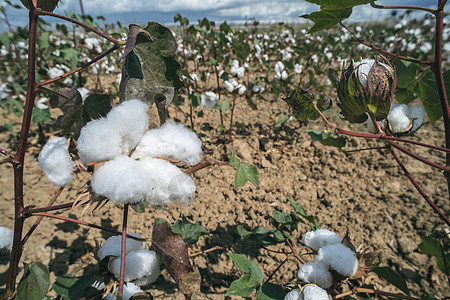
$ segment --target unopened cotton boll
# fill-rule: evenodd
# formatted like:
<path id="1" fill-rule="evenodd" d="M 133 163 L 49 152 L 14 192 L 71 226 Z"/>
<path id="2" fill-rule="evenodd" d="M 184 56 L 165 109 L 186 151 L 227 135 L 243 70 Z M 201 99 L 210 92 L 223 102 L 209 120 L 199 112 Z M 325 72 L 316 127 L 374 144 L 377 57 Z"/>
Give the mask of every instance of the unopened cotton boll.
<path id="1" fill-rule="evenodd" d="M 97 257 L 101 260 L 108 256 L 112 256 L 121 257 L 121 246 L 122 236 L 112 236 L 105 241 L 102 245 L 97 254 Z M 145 242 L 136 240 L 131 238 L 126 237 L 126 254 L 132 251 L 145 250 L 146 248 Z M 141 238 L 141 235 L 134 233 L 127 233 L 130 235 Z"/>
<path id="2" fill-rule="evenodd" d="M 4 227 L 0 227 L 0 249 L 11 249 L 13 241 L 13 232 L 11 229 Z"/>
<path id="3" fill-rule="evenodd" d="M 94 174 L 91 181 L 91 187 L 95 193 L 106 197 L 116 203 L 135 203 L 143 201 L 148 194 L 152 192 L 153 186 L 149 175 L 141 163 L 127 156 L 120 156 L 102 165 Z"/>
<path id="4" fill-rule="evenodd" d="M 403 104 L 392 104 L 388 115 L 387 118 L 389 122 L 392 131 L 395 133 L 405 132 L 408 128 L 410 125 L 410 120 L 408 116 L 408 109 L 407 105 Z"/>
<path id="5" fill-rule="evenodd" d="M 284 300 L 303 300 L 303 296 L 300 290 L 299 289 L 295 289 L 293 290 L 292 290 L 288 293 L 285 295 Z"/>
<path id="6" fill-rule="evenodd" d="M 334 244 L 325 246 L 319 249 L 318 254 L 314 260 L 327 264 L 337 272 L 344 276 L 349 277 L 353 276 L 356 272 L 358 268 L 358 260 L 355 253 L 350 249 L 342 244 Z"/>
<path id="7" fill-rule="evenodd" d="M 166 122 L 165 124 L 158 128 L 153 129 L 147 132 L 142 138 L 139 144 L 132 155 L 133 158 L 154 157 L 159 157 L 168 158 L 180 161 L 180 163 L 194 165 L 200 162 L 202 153 L 201 146 L 201 141 L 196 134 L 180 123 L 170 122 Z"/>
<path id="8" fill-rule="evenodd" d="M 38 157 L 38 162 L 40 167 L 42 168 L 50 182 L 60 187 L 63 187 L 67 185 L 72 181 L 73 175 L 73 163 L 70 156 L 68 149 L 69 143 L 65 138 L 59 137 L 55 137 L 50 140 L 45 144 Z"/>
<path id="9" fill-rule="evenodd" d="M 315 231 L 310 231 L 308 232 L 304 235 L 302 240 L 305 245 L 316 251 L 320 248 L 325 246 L 334 244 L 341 243 L 342 239 L 341 237 L 340 237 L 335 233 L 329 230 L 325 229 L 319 229 Z"/>
<path id="10" fill-rule="evenodd" d="M 159 277 L 160 273 L 159 261 L 158 260 L 155 251 L 139 250 L 137 251 L 133 251 L 128 253 L 125 258 L 125 273 L 124 278 L 125 282 L 128 282 L 145 277 L 148 277 L 146 285 L 154 282 Z M 118 257 L 110 261 L 109 266 L 110 271 L 114 274 L 116 278 L 120 279 L 120 273 L 121 259 L 122 258 Z"/>
<path id="11" fill-rule="evenodd" d="M 323 289 L 317 286 L 313 285 L 307 285 L 303 290 L 303 299 L 306 300 L 329 300 L 328 293 Z"/>
<path id="12" fill-rule="evenodd" d="M 329 267 L 328 265 L 318 261 L 312 261 L 314 262 L 309 262 L 301 266 L 299 272 L 297 276 L 305 282 L 311 283 L 315 283 L 321 287 L 326 289 L 332 286 L 333 282 L 331 274 L 329 271 Z"/>
<path id="13" fill-rule="evenodd" d="M 194 195 L 196 188 L 195 184 L 191 178 L 177 167 L 165 160 L 157 159 L 146 157 L 139 161 L 144 167 L 149 175 L 153 186 L 151 193 L 147 194 L 145 201 L 153 205 L 158 206 L 165 205 L 175 201 L 188 205 L 190 198 Z"/>

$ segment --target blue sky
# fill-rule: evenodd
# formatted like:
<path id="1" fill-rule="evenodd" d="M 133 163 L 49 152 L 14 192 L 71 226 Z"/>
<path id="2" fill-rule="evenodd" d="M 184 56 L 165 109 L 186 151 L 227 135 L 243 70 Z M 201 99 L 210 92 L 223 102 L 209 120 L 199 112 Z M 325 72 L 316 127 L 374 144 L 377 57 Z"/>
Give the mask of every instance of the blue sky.
<path id="1" fill-rule="evenodd" d="M 119 21 L 123 24 L 135 23 L 142 24 L 151 21 L 168 24 L 173 22 L 173 16 L 178 13 L 187 18 L 192 22 L 196 22 L 200 18 L 206 17 L 217 22 L 229 21 L 239 22 L 253 18 L 262 23 L 266 23 L 282 21 L 291 22 L 301 22 L 300 15 L 318 10 L 318 6 L 301 0 L 193 0 L 83 0 L 85 13 L 94 16 L 103 15 L 109 24 Z M 374 9 L 367 5 L 356 7 L 350 20 L 354 21 L 382 19 L 389 16 L 390 11 Z M 419 5 L 429 7 L 435 7 L 438 0 L 378 0 L 377 4 L 394 5 Z M 27 16 L 26 11 L 9 8 L 7 11 L 11 24 L 22 26 L 27 25 Z M 80 13 L 80 7 L 79 0 L 62 0 L 55 13 L 63 14 L 68 11 Z M 1 21 L 0 28 L 1 32 L 5 30 L 5 23 Z M 12 0 L 13 3 L 21 4 L 19 0 Z"/>

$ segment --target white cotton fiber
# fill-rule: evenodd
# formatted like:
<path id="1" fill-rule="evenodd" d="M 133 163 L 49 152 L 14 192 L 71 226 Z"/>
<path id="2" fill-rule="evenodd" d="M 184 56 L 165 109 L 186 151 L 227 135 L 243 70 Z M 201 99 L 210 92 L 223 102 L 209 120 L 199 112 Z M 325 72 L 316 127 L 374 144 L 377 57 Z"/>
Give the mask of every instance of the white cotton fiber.
<path id="1" fill-rule="evenodd" d="M 358 71 L 357 72 L 358 78 L 362 85 L 367 88 L 368 86 L 368 75 L 376 60 L 372 59 L 364 59 L 362 60 L 354 63 L 353 68 Z"/>
<path id="2" fill-rule="evenodd" d="M 196 188 L 195 184 L 191 178 L 177 167 L 165 160 L 149 158 L 148 157 L 140 160 L 139 162 L 144 166 L 150 177 L 153 187 L 151 193 L 147 194 L 145 200 L 153 205 L 157 206 L 169 204 L 170 202 L 177 201 L 181 203 L 188 204 L 190 198 L 194 195 Z"/>
<path id="3" fill-rule="evenodd" d="M 413 119 L 413 125 L 411 129 L 411 132 L 414 132 L 418 130 L 422 125 L 424 121 L 425 113 L 424 106 L 422 105 L 417 105 L 409 108 L 408 113 L 408 117 L 412 119 Z"/>
<path id="4" fill-rule="evenodd" d="M 149 118 L 147 112 L 149 108 L 147 104 L 137 99 L 133 99 L 124 102 L 110 111 L 106 117 L 118 127 L 118 131 L 121 138 L 121 142 L 122 154 L 129 154 L 131 150 L 135 147 L 148 128 Z"/>
<path id="5" fill-rule="evenodd" d="M 112 123 L 106 117 L 101 119 L 96 119 L 89 122 L 81 129 L 80 135 L 77 141 L 77 148 L 82 162 L 85 164 L 92 162 L 112 159 L 120 154 L 120 145 L 121 139 L 116 124 Z"/>
<path id="6" fill-rule="evenodd" d="M 335 233 L 329 230 L 325 229 L 319 229 L 315 231 L 310 231 L 306 233 L 303 237 L 303 243 L 307 246 L 316 251 L 318 251 L 321 247 L 338 243 L 341 243 L 342 239 L 341 237 L 340 237 Z"/>
<path id="7" fill-rule="evenodd" d="M 157 279 L 160 274 L 160 269 L 158 260 L 155 251 L 140 250 L 138 251 L 133 251 L 127 254 L 125 258 L 125 273 L 124 278 L 125 282 L 133 281 L 144 277 L 148 277 L 153 280 L 153 282 Z M 120 279 L 120 263 L 121 265 L 120 257 L 110 261 L 109 267 L 110 271 L 114 274 L 116 278 Z M 152 283 L 148 282 L 147 284 Z"/>
<path id="8" fill-rule="evenodd" d="M 105 118 L 93 120 L 87 123 L 82 129 L 79 137 L 77 141 L 77 148 L 79 152 L 81 160 L 85 164 L 96 161 L 109 160 L 121 155 L 128 155 L 137 144 L 147 129 L 149 118 L 147 114 L 148 105 L 139 100 L 129 100 L 124 102 L 110 111 Z"/>
<path id="9" fill-rule="evenodd" d="M 68 149 L 69 143 L 65 138 L 59 137 L 55 137 L 50 140 L 45 144 L 38 157 L 38 161 L 39 165 L 45 173 L 49 181 L 56 185 L 60 187 L 64 187 L 72 181 L 73 175 L 73 163 L 70 156 Z"/>
<path id="10" fill-rule="evenodd" d="M 317 286 L 313 285 L 308 285 L 310 286 L 306 286 L 303 290 L 303 299 L 306 300 L 329 300 L 329 297 L 327 291 Z"/>
<path id="11" fill-rule="evenodd" d="M 303 300 L 303 296 L 300 290 L 299 289 L 295 289 L 293 290 L 292 290 L 288 293 L 285 295 L 284 300 Z"/>
<path id="12" fill-rule="evenodd" d="M 314 262 L 309 262 L 301 266 L 298 275 L 299 278 L 308 283 L 315 283 L 321 287 L 326 289 L 332 286 L 333 282 L 331 274 L 329 271 L 329 267 L 328 265 L 318 261 L 312 261 Z"/>
<path id="13" fill-rule="evenodd" d="M 121 254 L 121 246 L 122 236 L 112 236 L 105 241 L 102 245 L 97 254 L 98 258 L 101 260 L 108 256 L 114 256 L 119 257 Z M 132 239 L 127 237 L 126 240 L 126 254 L 132 251 L 145 250 L 146 248 L 145 242 Z M 130 235 L 141 238 L 141 235 L 134 233 L 129 233 Z"/>
<path id="14" fill-rule="evenodd" d="M 13 241 L 13 232 L 11 229 L 4 227 L 0 227 L 0 249 L 11 249 Z"/>
<path id="15" fill-rule="evenodd" d="M 129 283 L 124 284 L 123 291 L 123 300 L 128 300 L 134 295 L 143 291 L 141 288 L 134 283 L 127 282 Z M 91 286 L 99 290 L 101 290 L 105 288 L 104 283 L 101 283 L 97 281 Z M 105 296 L 104 300 L 116 300 L 116 295 L 109 293 Z M 117 293 L 118 292 L 118 288 L 116 288 L 115 292 Z"/>
<path id="16" fill-rule="evenodd" d="M 194 132 L 191 131 L 180 123 L 170 122 L 166 122 L 163 126 L 150 130 L 144 135 L 132 156 L 133 158 L 154 157 L 159 157 L 168 158 L 180 161 L 183 164 L 189 164 L 194 165 L 200 162 L 201 158 L 201 141 Z"/>
<path id="17" fill-rule="evenodd" d="M 140 162 L 126 156 L 121 156 L 106 163 L 97 170 L 94 174 L 91 181 L 91 187 L 96 194 L 102 195 L 117 203 L 136 203 L 141 201 L 152 191 L 153 187 L 151 180 L 147 172 Z"/>
<path id="18" fill-rule="evenodd" d="M 407 105 L 403 104 L 392 104 L 388 115 L 387 118 L 391 127 L 392 131 L 395 133 L 405 132 L 408 128 L 410 124 L 410 120 L 408 116 L 408 109 Z"/>
<path id="19" fill-rule="evenodd" d="M 342 244 L 333 244 L 335 245 L 330 245 L 320 248 L 318 254 L 314 260 L 327 264 L 332 268 L 339 273 L 344 276 L 349 277 L 353 276 L 356 272 L 358 268 L 358 260 L 355 253 L 350 249 Z"/>

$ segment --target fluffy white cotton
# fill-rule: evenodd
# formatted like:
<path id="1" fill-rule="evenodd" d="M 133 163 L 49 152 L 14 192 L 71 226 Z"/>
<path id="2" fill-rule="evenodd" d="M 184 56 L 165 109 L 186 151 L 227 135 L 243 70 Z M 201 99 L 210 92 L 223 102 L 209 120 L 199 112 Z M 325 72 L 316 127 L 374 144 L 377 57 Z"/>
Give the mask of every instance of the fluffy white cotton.
<path id="1" fill-rule="evenodd" d="M 408 113 L 408 117 L 412 119 L 413 119 L 413 125 L 411 129 L 411 132 L 414 132 L 418 130 L 422 125 L 424 121 L 425 113 L 425 111 L 423 105 L 417 105 L 409 108 Z"/>
<path id="2" fill-rule="evenodd" d="M 298 64 L 295 64 L 294 69 L 295 73 L 299 74 L 302 73 L 303 69 L 302 65 Z"/>
<path id="3" fill-rule="evenodd" d="M 308 285 L 310 286 L 306 286 L 303 290 L 303 299 L 306 300 L 329 300 L 328 293 L 323 289 L 317 286 L 313 285 Z"/>
<path id="4" fill-rule="evenodd" d="M 11 229 L 4 227 L 0 227 L 0 249 L 11 249 L 13 241 L 13 232 Z"/>
<path id="5" fill-rule="evenodd" d="M 283 63 L 284 62 L 279 61 L 275 64 L 274 69 L 275 73 L 281 73 L 285 68 L 285 67 Z"/>
<path id="6" fill-rule="evenodd" d="M 146 157 L 159 157 L 168 158 L 180 161 L 183 164 L 189 164 L 193 165 L 199 163 L 201 159 L 201 142 L 197 135 L 182 124 L 173 122 L 166 122 L 163 126 L 150 130 L 143 136 L 132 157 L 136 159 Z"/>
<path id="7" fill-rule="evenodd" d="M 364 59 L 362 60 L 354 63 L 354 69 L 358 71 L 357 72 L 358 78 L 362 85 L 367 88 L 368 86 L 368 75 L 375 61 L 374 59 Z"/>
<path id="8" fill-rule="evenodd" d="M 45 144 L 38 157 L 38 161 L 39 165 L 45 173 L 49 181 L 56 185 L 60 187 L 64 187 L 72 181 L 73 175 L 73 163 L 70 156 L 68 149 L 69 143 L 65 138 L 60 137 L 56 137 L 51 139 Z"/>
<path id="9" fill-rule="evenodd" d="M 94 174 L 91 181 L 91 187 L 96 194 L 102 195 L 117 203 L 136 203 L 144 200 L 145 197 L 152 192 L 153 186 L 150 178 L 147 172 L 141 163 L 127 156 L 121 156 L 106 163 L 97 170 Z"/>
<path id="10" fill-rule="evenodd" d="M 284 300 L 303 300 L 303 296 L 300 290 L 299 289 L 295 289 L 293 290 L 292 290 L 288 293 L 285 295 Z"/>
<path id="11" fill-rule="evenodd" d="M 329 265 L 336 271 L 342 275 L 348 277 L 353 276 L 356 272 L 358 268 L 358 260 L 355 253 L 350 249 L 342 244 L 333 244 L 320 248 L 316 257 L 315 260 Z"/>
<path id="12" fill-rule="evenodd" d="M 147 113 L 148 105 L 139 100 L 133 99 L 124 102 L 111 110 L 105 118 L 101 119 L 97 119 L 89 122 L 82 128 L 79 138 L 77 142 L 77 146 L 81 159 L 84 164 L 95 161 L 108 160 L 121 155 L 128 155 L 137 144 L 147 129 L 149 120 Z"/>
<path id="13" fill-rule="evenodd" d="M 129 282 L 125 284 L 124 283 L 123 292 L 123 300 L 128 300 L 134 295 L 143 291 L 141 288 L 134 283 Z M 95 289 L 101 290 L 105 288 L 104 283 L 96 282 L 92 285 Z M 106 295 L 104 299 L 107 300 L 116 300 L 116 296 L 110 293 Z M 116 288 L 115 292 L 117 293 L 118 292 L 118 288 Z"/>
<path id="14" fill-rule="evenodd" d="M 80 93 L 80 94 L 83 101 L 89 96 L 90 92 L 87 88 L 81 87 L 76 90 Z"/>
<path id="15" fill-rule="evenodd" d="M 310 231 L 308 232 L 304 235 L 302 240 L 305 245 L 316 251 L 318 251 L 321 247 L 334 244 L 341 243 L 342 239 L 341 237 L 340 237 L 335 233 L 329 230 L 325 229 L 319 229 L 315 231 Z"/>
<path id="16" fill-rule="evenodd" d="M 201 105 L 208 109 L 210 109 L 214 107 L 218 101 L 219 99 L 219 95 L 217 95 L 213 92 L 212 91 L 208 91 L 201 95 Z"/>
<path id="17" fill-rule="evenodd" d="M 228 81 L 224 81 L 225 89 L 226 87 L 227 91 L 231 93 L 232 91 L 233 93 L 234 88 L 233 84 Z"/>
<path id="18" fill-rule="evenodd" d="M 408 109 L 407 105 L 403 104 L 392 104 L 388 115 L 387 118 L 389 122 L 391 129 L 394 133 L 405 132 L 408 128 L 410 125 L 410 119 L 408 116 Z"/>
<path id="19" fill-rule="evenodd" d="M 332 286 L 333 282 L 331 274 L 329 271 L 329 266 L 319 261 L 312 261 L 314 262 L 309 262 L 301 266 L 299 272 L 297 276 L 305 282 L 311 283 L 315 283 L 321 287 L 326 289 Z"/>
<path id="20" fill-rule="evenodd" d="M 146 284 L 149 284 L 155 281 L 159 277 L 160 273 L 159 263 L 155 251 L 139 250 L 137 251 L 133 251 L 127 254 L 125 258 L 125 273 L 124 278 L 125 282 L 127 282 L 146 277 L 148 278 Z M 109 267 L 110 271 L 114 274 L 116 278 L 120 278 L 120 266 L 121 264 L 120 257 L 114 259 L 110 261 Z"/>
<path id="21" fill-rule="evenodd" d="M 112 236 L 105 241 L 102 245 L 97 254 L 98 258 L 101 260 L 108 256 L 114 256 L 118 257 L 121 256 L 121 246 L 122 236 Z M 145 242 L 135 240 L 131 238 L 126 238 L 126 254 L 132 251 L 145 250 L 146 248 Z M 141 235 L 134 233 L 129 233 L 130 235 L 141 238 Z"/>
<path id="22" fill-rule="evenodd" d="M 177 167 L 167 161 L 159 159 L 155 159 L 147 157 L 142 159 L 139 161 L 145 168 L 148 173 L 153 186 L 152 191 L 146 195 L 145 200 L 153 205 L 158 206 L 165 205 L 175 201 L 188 205 L 190 199 L 194 194 L 196 189 L 195 184 L 191 178 Z"/>

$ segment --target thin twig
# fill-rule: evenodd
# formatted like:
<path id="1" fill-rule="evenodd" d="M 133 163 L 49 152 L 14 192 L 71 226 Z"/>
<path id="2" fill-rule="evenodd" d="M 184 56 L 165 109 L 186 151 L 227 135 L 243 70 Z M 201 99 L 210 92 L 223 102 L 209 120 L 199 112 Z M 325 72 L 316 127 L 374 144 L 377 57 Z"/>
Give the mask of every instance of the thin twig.
<path id="1" fill-rule="evenodd" d="M 5 163 L 9 163 L 14 164 L 14 160 L 11 158 L 7 158 L 0 160 L 0 165 Z"/>
<path id="2" fill-rule="evenodd" d="M 124 206 L 123 219 L 122 230 L 121 251 L 121 257 L 120 276 L 119 281 L 118 294 L 117 298 L 120 300 L 122 299 L 124 282 L 125 271 L 126 255 L 126 244 L 127 228 L 127 224 L 128 210 L 129 204 L 125 204 Z"/>
<path id="3" fill-rule="evenodd" d="M 0 148 L 0 154 L 6 155 L 7 156 L 11 158 L 13 158 L 12 152 L 11 154 L 9 151 L 8 151 L 2 148 Z"/>
<path id="4" fill-rule="evenodd" d="M 450 222 L 448 218 L 436 205 L 423 190 L 418 184 L 406 168 L 399 157 L 396 153 L 392 147 L 388 147 L 397 163 L 413 185 L 416 189 L 427 202 L 448 226 L 450 226 Z"/>
<path id="5" fill-rule="evenodd" d="M 45 207 L 29 209 L 24 209 L 22 212 L 22 216 L 25 217 L 34 213 L 45 212 L 67 208 L 71 208 L 75 202 L 72 202 L 68 203 L 58 205 L 52 206 L 51 205 L 51 204 Z"/>
<path id="6" fill-rule="evenodd" d="M 200 163 L 190 168 L 191 169 L 184 170 L 184 173 L 189 174 L 193 173 L 197 171 L 212 165 L 229 165 L 229 162 L 215 161 L 208 161 L 206 162 Z"/>
<path id="7" fill-rule="evenodd" d="M 305 264 L 307 262 L 302 258 L 300 256 L 294 248 L 290 242 L 288 237 L 286 236 L 284 232 L 280 230 L 285 240 L 292 252 L 292 255 L 298 259 L 301 263 Z"/>
<path id="8" fill-rule="evenodd" d="M 224 247 L 220 246 L 216 246 L 212 248 L 206 250 L 200 251 L 195 252 L 189 255 L 191 257 L 197 256 L 203 254 L 205 254 L 211 252 L 225 249 Z"/>
<path id="9" fill-rule="evenodd" d="M 266 282 L 264 283 L 269 282 L 270 279 L 271 281 L 271 279 L 276 273 L 290 258 L 290 256 L 289 256 L 285 258 L 280 264 L 268 277 L 265 281 Z"/>
<path id="10" fill-rule="evenodd" d="M 422 61 L 414 59 L 397 54 L 384 50 L 360 38 L 352 31 L 348 28 L 341 22 L 340 21 L 340 25 L 345 29 L 360 43 L 365 45 L 370 48 L 386 55 L 392 56 L 397 58 L 400 59 L 418 64 L 431 66 L 432 64 L 433 66 L 433 62 Z"/>
<path id="11" fill-rule="evenodd" d="M 424 7 L 414 6 L 389 6 L 379 5 L 375 4 L 373 1 L 369 4 L 374 8 L 381 9 L 399 9 L 416 10 L 420 10 L 428 12 L 432 14 L 436 14 L 437 10 L 432 9 Z"/>

